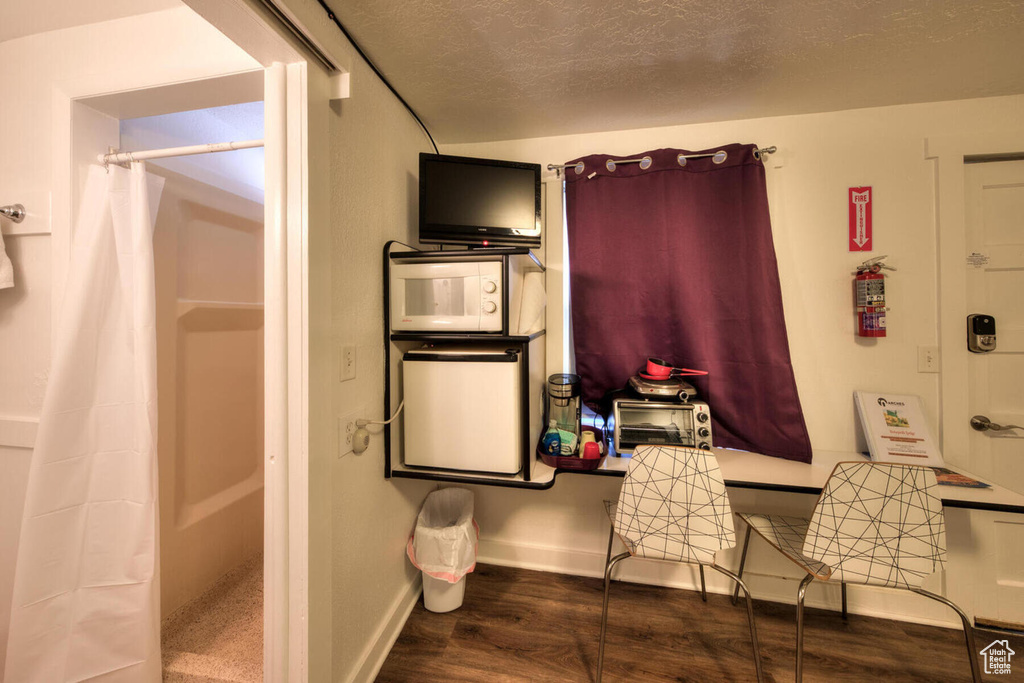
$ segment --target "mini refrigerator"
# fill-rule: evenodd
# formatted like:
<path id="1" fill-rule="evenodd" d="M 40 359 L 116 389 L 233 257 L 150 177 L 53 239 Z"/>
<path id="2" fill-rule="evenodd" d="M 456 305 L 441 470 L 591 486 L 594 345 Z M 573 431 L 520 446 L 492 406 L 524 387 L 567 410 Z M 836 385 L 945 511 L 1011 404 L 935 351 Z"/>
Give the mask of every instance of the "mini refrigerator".
<path id="1" fill-rule="evenodd" d="M 522 349 L 492 344 L 473 345 L 442 345 L 411 350 L 403 355 L 404 413 L 404 461 L 407 466 L 506 474 L 516 474 L 522 467 L 523 441 L 522 386 L 524 374 Z"/>

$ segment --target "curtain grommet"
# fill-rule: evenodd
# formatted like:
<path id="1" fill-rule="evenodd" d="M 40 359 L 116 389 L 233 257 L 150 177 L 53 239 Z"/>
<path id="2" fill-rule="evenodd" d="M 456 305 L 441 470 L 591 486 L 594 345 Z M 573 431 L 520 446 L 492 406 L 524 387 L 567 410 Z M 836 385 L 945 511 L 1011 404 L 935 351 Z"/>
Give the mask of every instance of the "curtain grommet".
<path id="1" fill-rule="evenodd" d="M 680 167 L 685 167 L 687 164 L 687 157 L 683 154 L 679 153 L 676 160 Z"/>
<path id="2" fill-rule="evenodd" d="M 642 170 L 646 170 L 651 167 L 653 162 L 651 156 L 645 156 L 639 161 L 639 166 Z"/>
<path id="3" fill-rule="evenodd" d="M 712 157 L 712 161 L 716 164 L 720 164 L 724 162 L 727 158 L 727 153 L 723 150 L 718 150 Z"/>
<path id="4" fill-rule="evenodd" d="M 608 159 L 605 164 L 606 167 L 609 172 L 614 172 L 616 169 L 616 164 L 614 160 Z"/>
<path id="5" fill-rule="evenodd" d="M 581 161 L 576 164 L 575 163 L 574 170 L 577 175 L 581 175 L 583 172 L 585 168 L 584 162 Z"/>

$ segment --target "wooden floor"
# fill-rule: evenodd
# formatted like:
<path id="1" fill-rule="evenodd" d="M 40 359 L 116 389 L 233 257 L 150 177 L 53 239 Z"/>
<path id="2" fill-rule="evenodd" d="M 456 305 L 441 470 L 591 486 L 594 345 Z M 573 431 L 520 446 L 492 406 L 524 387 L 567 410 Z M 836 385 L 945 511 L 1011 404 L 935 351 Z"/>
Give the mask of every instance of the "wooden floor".
<path id="1" fill-rule="evenodd" d="M 377 682 L 543 681 L 587 682 L 595 679 L 602 592 L 602 580 L 477 564 L 476 572 L 469 575 L 464 606 L 447 614 L 426 612 L 419 602 L 381 670 Z M 697 592 L 616 582 L 611 589 L 604 681 L 755 681 L 744 603 L 734 607 L 727 596 L 709 594 L 706 605 Z M 972 680 L 962 631 L 852 615 L 845 623 L 838 613 L 807 609 L 804 682 L 844 681 L 963 682 Z M 755 616 L 767 681 L 793 681 L 794 667 L 795 607 L 776 603 L 755 602 Z M 977 630 L 977 648 L 1006 637 L 1021 661 L 1012 661 L 1014 676 L 982 676 L 987 680 L 1024 681 L 1024 637 Z"/>

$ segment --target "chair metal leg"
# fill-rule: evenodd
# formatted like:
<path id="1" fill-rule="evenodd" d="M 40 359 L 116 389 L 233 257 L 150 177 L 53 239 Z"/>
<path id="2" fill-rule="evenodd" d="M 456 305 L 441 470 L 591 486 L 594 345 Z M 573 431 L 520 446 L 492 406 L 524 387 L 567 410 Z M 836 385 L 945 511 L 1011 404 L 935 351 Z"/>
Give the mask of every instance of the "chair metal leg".
<path id="1" fill-rule="evenodd" d="M 699 569 L 701 586 L 701 597 L 703 602 L 707 603 L 707 598 L 705 578 L 704 568 L 703 565 L 698 565 Z"/>
<path id="2" fill-rule="evenodd" d="M 806 588 L 815 577 L 809 573 L 801 582 L 798 589 L 797 598 L 797 623 L 796 646 L 795 679 L 796 683 L 802 683 L 803 651 L 804 609 L 804 603 Z"/>
<path id="3" fill-rule="evenodd" d="M 614 526 L 610 526 L 608 543 L 606 553 L 606 568 L 610 560 L 615 535 Z"/>
<path id="4" fill-rule="evenodd" d="M 601 683 L 606 630 L 609 595 L 610 578 L 612 571 L 617 563 L 631 555 L 627 551 L 610 559 L 606 566 L 604 578 L 604 592 L 601 625 L 600 632 L 596 682 Z"/>
<path id="5" fill-rule="evenodd" d="M 754 616 L 752 597 L 746 585 L 739 576 L 723 568 L 716 565 L 709 565 L 714 569 L 732 579 L 736 582 L 737 586 L 743 589 L 746 599 L 748 618 L 754 657 L 755 668 L 758 683 L 764 683 L 764 677 Z"/>
<path id="6" fill-rule="evenodd" d="M 848 619 L 847 602 L 847 586 L 845 582 L 841 582 L 841 588 L 842 610 L 842 617 L 844 621 Z"/>
<path id="7" fill-rule="evenodd" d="M 914 592 L 942 603 L 953 609 L 960 617 L 962 621 L 965 636 L 966 644 L 969 654 L 973 683 L 981 683 L 982 678 L 974 636 L 974 630 L 969 618 L 956 604 L 944 597 L 919 588 L 910 588 Z"/>
<path id="8" fill-rule="evenodd" d="M 741 558 L 737 574 L 740 579 L 742 577 L 751 531 L 751 527 L 747 525 L 743 546 L 741 554 Z M 732 604 L 736 605 L 738 601 L 738 596 L 740 588 L 739 582 L 737 582 L 732 597 Z"/>

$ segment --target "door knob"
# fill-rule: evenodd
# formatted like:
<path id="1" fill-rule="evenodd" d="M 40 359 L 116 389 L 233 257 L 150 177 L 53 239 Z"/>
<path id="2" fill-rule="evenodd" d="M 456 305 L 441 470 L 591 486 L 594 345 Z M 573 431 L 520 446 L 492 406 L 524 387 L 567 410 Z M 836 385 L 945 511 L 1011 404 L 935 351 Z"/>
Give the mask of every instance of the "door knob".
<path id="1" fill-rule="evenodd" d="M 1001 431 L 1015 429 L 1024 429 L 1024 427 L 1016 425 L 1002 425 L 991 422 L 986 416 L 980 415 L 976 415 L 970 418 L 970 426 L 977 431 L 983 432 L 988 430 L 997 431 Z"/>

